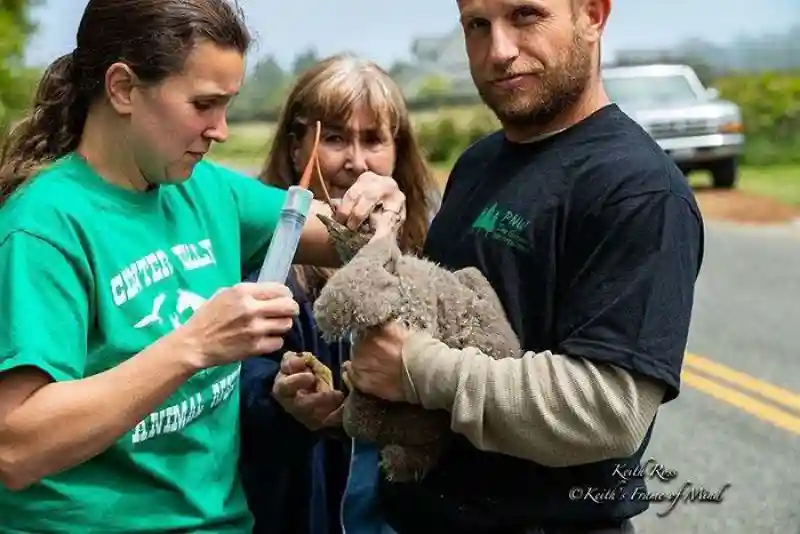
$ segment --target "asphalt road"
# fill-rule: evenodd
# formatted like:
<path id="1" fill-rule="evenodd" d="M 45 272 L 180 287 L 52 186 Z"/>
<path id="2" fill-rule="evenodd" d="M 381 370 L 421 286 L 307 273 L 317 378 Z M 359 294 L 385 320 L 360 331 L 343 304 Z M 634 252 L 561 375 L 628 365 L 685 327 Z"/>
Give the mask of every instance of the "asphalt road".
<path id="1" fill-rule="evenodd" d="M 800 534 L 800 304 L 800 227 L 751 227 L 707 221 L 707 254 L 699 281 L 681 396 L 662 408 L 647 456 L 676 475 L 667 483 L 655 477 L 648 480 L 651 509 L 635 521 L 637 532 L 648 534 Z M 680 501 L 673 498 L 688 483 L 695 493 L 687 486 Z M 704 489 L 706 498 L 692 500 L 692 496 L 700 496 Z"/>

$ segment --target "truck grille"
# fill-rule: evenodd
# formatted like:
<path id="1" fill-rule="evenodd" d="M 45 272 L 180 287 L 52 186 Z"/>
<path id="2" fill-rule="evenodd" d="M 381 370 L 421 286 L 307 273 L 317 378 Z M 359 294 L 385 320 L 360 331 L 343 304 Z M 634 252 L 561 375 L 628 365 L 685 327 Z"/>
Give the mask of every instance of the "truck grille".
<path id="1" fill-rule="evenodd" d="M 693 136 L 710 135 L 717 133 L 717 127 L 715 123 L 711 121 L 703 119 L 679 119 L 675 120 L 650 124 L 649 132 L 652 137 L 656 139 L 662 139 Z"/>

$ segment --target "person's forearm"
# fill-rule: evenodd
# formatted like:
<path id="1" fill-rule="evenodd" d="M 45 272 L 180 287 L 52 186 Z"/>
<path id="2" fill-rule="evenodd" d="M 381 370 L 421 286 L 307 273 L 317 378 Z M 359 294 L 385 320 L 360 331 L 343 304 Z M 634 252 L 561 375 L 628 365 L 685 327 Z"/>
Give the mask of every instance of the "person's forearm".
<path id="1" fill-rule="evenodd" d="M 576 465 L 629 456 L 639 448 L 663 398 L 665 388 L 657 382 L 636 377 L 620 368 L 547 352 L 536 355 L 529 351 L 519 359 L 495 360 L 475 349 L 455 350 L 424 334 L 414 334 L 402 349 L 406 371 L 406 393 L 412 402 L 418 402 L 428 409 L 447 409 L 452 413 L 452 430 L 466 436 L 476 448 L 527 459 L 552 467 Z"/>
<path id="2" fill-rule="evenodd" d="M 80 380 L 49 383 L 38 389 L 0 422 L 0 455 L 6 485 L 13 489 L 22 489 L 42 478 L 77 465 L 101 453 L 153 411 L 199 369 L 192 359 L 192 349 L 183 343 L 177 335 L 166 337 L 130 359 L 105 372 Z"/>

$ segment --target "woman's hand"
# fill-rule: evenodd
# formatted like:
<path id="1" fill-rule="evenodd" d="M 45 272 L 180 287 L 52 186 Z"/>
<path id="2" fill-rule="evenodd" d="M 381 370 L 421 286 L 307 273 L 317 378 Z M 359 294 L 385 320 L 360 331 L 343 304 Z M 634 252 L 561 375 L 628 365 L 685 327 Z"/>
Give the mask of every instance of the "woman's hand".
<path id="1" fill-rule="evenodd" d="M 200 308 L 175 334 L 181 336 L 193 349 L 191 353 L 197 355 L 197 361 L 193 363 L 200 369 L 235 362 L 255 355 L 274 352 L 283 346 L 283 336 L 292 326 L 294 317 L 299 313 L 299 307 L 286 286 L 274 283 L 248 283 L 244 282 L 219 291 Z"/>
<path id="2" fill-rule="evenodd" d="M 336 236 L 332 236 L 327 226 L 316 217 L 321 214 L 330 215 L 333 220 L 355 232 L 359 232 L 363 223 L 367 221 L 374 239 L 384 236 L 397 236 L 405 221 L 406 216 L 405 195 L 399 190 L 398 185 L 391 177 L 381 176 L 368 171 L 362 174 L 346 192 L 342 199 L 332 202 L 334 213 L 330 213 L 330 207 L 325 203 L 317 201 L 312 206 L 309 222 L 303 230 L 294 260 L 295 264 L 312 265 L 322 267 L 340 267 L 343 262 Z"/>
<path id="3" fill-rule="evenodd" d="M 400 190 L 396 181 L 392 177 L 382 176 L 369 171 L 361 174 L 356 181 L 345 193 L 341 201 L 337 203 L 334 219 L 345 225 L 352 230 L 357 230 L 365 220 L 369 220 L 371 225 L 376 231 L 376 235 L 383 235 L 397 233 L 404 223 L 406 215 L 406 199 L 404 193 Z"/>
<path id="4" fill-rule="evenodd" d="M 343 409 L 344 395 L 340 390 L 320 390 L 318 378 L 311 372 L 302 358 L 296 355 L 283 355 L 280 371 L 275 380 L 272 392 L 273 396 L 285 411 L 310 430 L 314 431 L 326 428 L 341 426 Z"/>

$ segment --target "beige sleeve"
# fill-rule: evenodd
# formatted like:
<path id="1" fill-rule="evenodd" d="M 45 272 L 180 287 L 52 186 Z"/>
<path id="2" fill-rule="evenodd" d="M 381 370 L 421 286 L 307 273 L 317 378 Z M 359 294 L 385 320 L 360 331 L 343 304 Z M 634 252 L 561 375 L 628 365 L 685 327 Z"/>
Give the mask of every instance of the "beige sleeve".
<path id="1" fill-rule="evenodd" d="M 547 352 L 536 354 L 527 351 L 520 359 L 495 360 L 475 349 L 453 349 L 424 333 L 416 333 L 404 344 L 405 388 L 408 399 L 429 409 L 445 409 L 451 412 L 451 429 L 463 435 L 478 449 L 505 454 L 531 460 L 546 466 L 561 467 L 629 456 L 638 450 L 664 396 L 665 386 L 654 380 L 641 377 L 614 366 Z"/>

